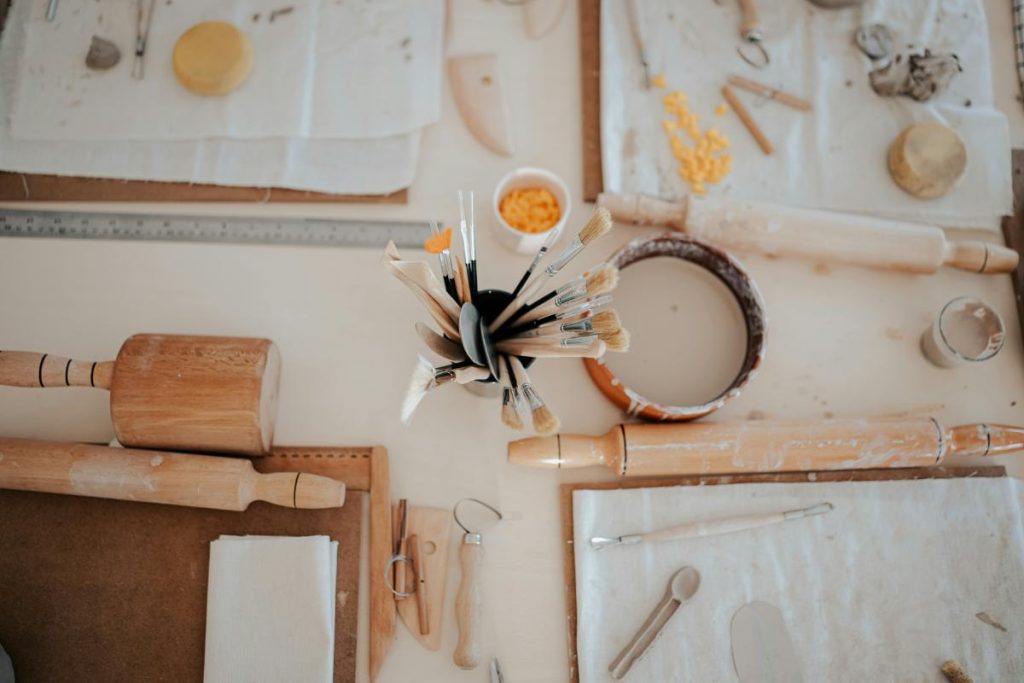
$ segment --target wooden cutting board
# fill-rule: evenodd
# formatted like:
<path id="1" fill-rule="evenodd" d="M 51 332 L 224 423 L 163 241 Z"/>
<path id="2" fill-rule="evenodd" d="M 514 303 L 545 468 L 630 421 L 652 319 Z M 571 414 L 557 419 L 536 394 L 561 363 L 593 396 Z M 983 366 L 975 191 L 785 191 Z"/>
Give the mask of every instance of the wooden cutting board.
<path id="1" fill-rule="evenodd" d="M 566 616 L 568 628 L 569 678 L 572 683 L 579 683 L 577 644 L 577 601 L 574 546 L 573 492 L 579 490 L 599 490 L 677 486 L 700 486 L 744 484 L 873 481 L 933 479 L 944 479 L 962 477 L 1006 477 L 1005 468 L 998 466 L 980 467 L 942 467 L 771 474 L 715 475 L 675 478 L 631 479 L 597 483 L 562 484 L 560 493 L 562 537 L 564 553 L 564 577 L 566 600 Z"/>

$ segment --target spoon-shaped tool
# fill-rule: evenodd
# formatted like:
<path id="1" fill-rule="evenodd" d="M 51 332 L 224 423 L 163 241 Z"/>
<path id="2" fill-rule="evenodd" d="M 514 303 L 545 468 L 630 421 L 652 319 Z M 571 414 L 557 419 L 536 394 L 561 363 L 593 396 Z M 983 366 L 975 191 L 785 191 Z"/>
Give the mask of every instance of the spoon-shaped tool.
<path id="1" fill-rule="evenodd" d="M 683 567 L 672 576 L 663 597 L 627 646 L 622 650 L 609 667 L 609 672 L 614 679 L 619 680 L 626 675 L 634 663 L 642 657 L 659 636 L 671 618 L 683 603 L 691 598 L 697 591 L 701 581 L 699 572 L 691 567 Z"/>
<path id="2" fill-rule="evenodd" d="M 459 332 L 464 351 L 470 360 L 475 364 L 482 367 L 486 365 L 486 359 L 479 331 L 481 318 L 479 311 L 474 304 L 467 302 L 461 308 L 459 319 Z"/>
<path id="3" fill-rule="evenodd" d="M 466 356 L 461 345 L 437 333 L 425 323 L 417 322 L 415 325 L 415 329 L 418 335 L 427 347 L 437 355 L 447 360 L 458 363 L 465 360 Z"/>
<path id="4" fill-rule="evenodd" d="M 479 330 L 481 345 L 483 349 L 487 368 L 490 370 L 491 376 L 497 380 L 500 375 L 498 363 L 498 354 L 490 334 L 487 323 L 481 318 L 479 322 Z"/>

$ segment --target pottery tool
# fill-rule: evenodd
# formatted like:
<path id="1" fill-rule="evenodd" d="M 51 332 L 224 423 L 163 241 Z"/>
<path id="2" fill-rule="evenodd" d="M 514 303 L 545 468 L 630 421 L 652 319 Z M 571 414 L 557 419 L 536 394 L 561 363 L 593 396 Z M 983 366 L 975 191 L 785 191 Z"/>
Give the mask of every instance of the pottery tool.
<path id="1" fill-rule="evenodd" d="M 523 429 L 525 424 L 521 413 L 521 399 L 517 388 L 513 382 L 513 375 L 508 355 L 502 355 L 501 360 L 502 365 L 499 380 L 502 384 L 503 388 L 501 419 L 504 425 L 512 429 L 519 430 Z"/>
<path id="2" fill-rule="evenodd" d="M 455 273 L 452 262 L 450 247 L 452 229 L 447 227 L 442 234 L 436 220 L 431 220 L 431 238 L 424 243 L 429 253 L 436 253 L 432 245 L 436 245 L 436 252 L 439 258 L 445 289 L 453 299 L 458 300 L 457 291 L 455 287 Z"/>
<path id="3" fill-rule="evenodd" d="M 417 321 L 415 328 L 417 334 L 427 347 L 436 354 L 441 357 L 454 363 L 458 363 L 466 360 L 465 352 L 460 344 L 440 335 L 423 323 Z"/>
<path id="4" fill-rule="evenodd" d="M 407 499 L 400 499 L 393 517 L 396 529 L 395 534 L 395 544 L 393 560 L 400 557 L 403 561 L 395 561 L 393 565 L 394 576 L 393 580 L 395 600 L 401 600 L 407 597 L 406 586 L 407 564 L 404 560 L 408 557 L 407 546 L 408 539 L 407 524 Z"/>
<path id="5" fill-rule="evenodd" d="M 345 484 L 316 474 L 296 473 L 258 474 L 249 460 L 57 442 L 0 438 L 0 488 L 227 510 L 245 510 L 251 502 L 259 500 L 286 507 L 316 509 L 342 506 L 345 498 Z"/>
<path id="6" fill-rule="evenodd" d="M 421 540 L 416 534 L 411 534 L 408 538 L 409 555 L 414 577 L 415 586 L 414 590 L 417 609 L 418 630 L 421 635 L 430 635 L 430 614 L 428 600 L 428 586 L 423 547 Z"/>
<path id="7" fill-rule="evenodd" d="M 740 683 L 800 683 L 803 679 L 793 644 L 779 608 L 763 601 L 754 601 L 741 606 L 733 616 L 730 627 L 733 663 Z"/>
<path id="8" fill-rule="evenodd" d="M 506 321 L 506 326 L 520 321 L 525 322 L 534 320 L 565 306 L 578 302 L 587 297 L 595 297 L 611 292 L 617 286 L 619 276 L 618 269 L 614 265 L 605 263 L 591 270 L 563 285 L 556 288 L 523 307 Z M 543 309 L 544 313 L 537 313 Z"/>
<path id="9" fill-rule="evenodd" d="M 926 358 L 938 367 L 951 367 L 985 361 L 995 356 L 1001 349 L 1005 340 L 1005 326 L 1001 317 L 996 310 L 981 300 L 970 297 L 959 297 L 945 304 L 935 317 L 931 325 L 921 334 L 920 347 Z"/>
<path id="10" fill-rule="evenodd" d="M 48 0 L 47 8 L 46 13 L 46 20 L 51 23 L 56 17 L 58 7 L 59 3 L 59 0 Z"/>
<path id="11" fill-rule="evenodd" d="M 1016 69 L 1020 94 L 1024 96 L 1024 1 L 1020 0 L 1013 0 L 1012 4 Z"/>
<path id="12" fill-rule="evenodd" d="M 874 468 L 926 467 L 940 464 L 948 456 L 975 456 L 1006 455 L 1024 450 L 1024 428 L 976 423 L 944 429 L 931 417 L 895 419 L 870 418 L 838 420 L 747 421 L 743 422 L 659 424 L 624 424 L 599 437 L 562 434 L 545 438 L 535 437 L 509 443 L 508 460 L 517 464 L 548 468 L 573 468 L 603 465 L 619 476 L 651 476 L 746 472 L 775 472 Z"/>
<path id="13" fill-rule="evenodd" d="M 538 434 L 547 435 L 555 433 L 561 425 L 560 420 L 541 398 L 534 388 L 523 364 L 518 357 L 513 355 L 509 357 L 513 371 L 514 383 L 519 389 L 526 403 L 530 410 L 533 427 Z"/>
<path id="14" fill-rule="evenodd" d="M 735 304 L 735 312 L 729 309 L 729 319 L 742 318 L 743 331 L 731 324 L 726 331 L 732 335 L 716 342 L 715 351 L 724 357 L 727 348 L 732 362 L 719 373 L 708 372 L 709 380 L 697 382 L 704 374 L 694 372 L 684 380 L 688 386 L 699 386 L 701 393 L 681 395 L 663 390 L 662 373 L 652 378 L 652 373 L 638 370 L 633 360 L 665 352 L 661 347 L 647 347 L 646 353 L 615 359 L 586 359 L 584 363 L 591 378 L 604 395 L 628 414 L 646 419 L 676 421 L 690 420 L 709 414 L 737 396 L 756 374 L 765 356 L 766 314 L 764 302 L 756 284 L 740 263 L 720 249 L 684 235 L 664 234 L 638 238 L 626 244 L 609 259 L 609 264 L 618 269 L 622 281 L 635 283 L 630 269 L 642 268 L 634 277 L 642 279 L 647 268 L 658 267 L 657 287 L 676 290 L 683 288 L 693 297 L 696 291 L 716 303 Z M 672 313 L 669 301 L 685 314 L 689 309 L 708 319 L 716 309 L 693 309 L 678 297 L 672 301 L 667 293 L 654 304 L 648 304 L 642 288 L 633 290 L 633 306 L 621 309 L 635 322 L 640 310 L 657 310 L 663 323 L 646 327 L 647 336 L 633 336 L 637 345 L 651 344 L 650 334 L 653 329 L 669 338 L 673 335 L 666 332 Z M 687 368 L 686 359 L 679 359 L 674 346 L 663 362 L 675 368 Z M 678 272 L 680 266 L 698 268 L 706 272 Z M 697 353 L 696 364 L 704 364 Z M 674 332 L 683 333 L 677 326 Z"/>
<path id="15" fill-rule="evenodd" d="M 528 300 L 543 286 L 544 282 L 557 274 L 590 243 L 610 231 L 612 224 L 611 217 L 607 210 L 599 208 L 566 249 L 522 290 L 489 325 L 489 329 L 493 334 L 522 307 L 527 304 Z"/>
<path id="16" fill-rule="evenodd" d="M 440 650 L 443 627 L 444 597 L 448 569 L 449 547 L 451 536 L 451 511 L 437 508 L 409 506 L 407 510 L 407 528 L 410 550 L 409 557 L 415 578 L 423 577 L 427 585 L 420 594 L 421 584 L 417 583 L 412 599 L 398 601 L 398 615 L 416 640 L 428 650 L 435 651 Z M 425 599 L 426 609 L 421 611 L 419 604 L 421 598 Z M 419 541 L 420 551 L 417 561 L 415 537 Z M 417 564 L 421 566 L 419 572 L 415 568 Z M 427 622 L 421 621 L 425 613 Z"/>
<path id="17" fill-rule="evenodd" d="M 529 280 L 536 268 L 557 240 L 560 235 L 560 231 L 552 231 L 538 250 L 530 264 L 513 290 L 511 295 L 516 298 Z"/>
<path id="18" fill-rule="evenodd" d="M 834 508 L 830 503 L 822 503 L 810 507 L 774 513 L 748 515 L 683 524 L 656 531 L 615 537 L 592 537 L 590 541 L 591 547 L 596 550 L 614 546 L 631 545 L 652 542 L 658 542 L 718 535 L 739 532 L 828 513 Z"/>
<path id="19" fill-rule="evenodd" d="M 475 205 L 474 194 L 471 190 L 466 197 L 461 190 L 458 191 L 460 226 L 464 249 L 466 270 L 469 286 L 468 301 L 476 301 L 477 285 L 477 271 L 475 237 Z"/>
<path id="20" fill-rule="evenodd" d="M 490 683 L 504 683 L 504 678 L 499 663 L 497 659 L 492 659 L 490 666 Z M 531 2 L 530 4 L 536 4 Z"/>
<path id="21" fill-rule="evenodd" d="M 485 366 L 485 352 L 482 337 L 480 333 L 481 316 L 477 308 L 470 302 L 466 302 L 462 306 L 458 320 L 460 339 L 465 353 L 474 364 L 480 366 Z"/>
<path id="22" fill-rule="evenodd" d="M 494 381 L 500 381 L 499 355 L 493 339 L 488 331 L 486 322 L 482 317 L 478 322 L 478 332 L 480 339 L 481 347 L 483 348 L 485 360 L 485 366 L 489 370 L 490 376 Z"/>
<path id="23" fill-rule="evenodd" d="M 615 220 L 643 225 L 665 225 L 720 246 L 749 250 L 775 256 L 788 256 L 819 261 L 831 261 L 882 269 L 918 273 L 933 273 L 944 265 L 978 273 L 1005 273 L 1014 271 L 1018 262 L 1018 253 L 1000 245 L 971 240 L 951 240 L 937 227 L 879 219 L 866 216 L 733 200 L 721 197 L 688 197 L 678 204 L 640 195 L 602 194 L 597 202 L 610 211 Z"/>
<path id="24" fill-rule="evenodd" d="M 498 351 L 508 354 L 536 358 L 558 358 L 562 357 L 585 358 L 600 358 L 606 351 L 608 346 L 594 335 L 589 337 L 567 338 L 548 343 L 535 343 L 528 340 L 511 340 L 500 342 L 496 345 Z"/>
<path id="25" fill-rule="evenodd" d="M 630 30 L 637 49 L 640 63 L 642 68 L 644 86 L 649 89 L 651 86 L 652 77 L 646 46 L 640 28 L 638 0 L 626 0 L 629 19 Z"/>
<path id="26" fill-rule="evenodd" d="M 438 387 L 451 382 L 460 384 L 487 379 L 490 375 L 490 371 L 485 368 L 473 365 L 457 364 L 435 367 L 423 356 L 418 356 L 417 364 L 413 372 L 403 403 L 401 413 L 401 421 L 407 425 L 413 414 L 427 392 Z"/>
<path id="27" fill-rule="evenodd" d="M 472 526 L 472 530 L 460 519 L 459 512 L 462 505 L 470 503 L 485 513 L 483 519 L 493 523 L 502 520 L 502 514 L 494 507 L 477 499 L 467 498 L 457 502 L 453 509 L 453 517 L 464 533 L 459 553 L 461 573 L 455 606 L 459 637 L 453 656 L 454 663 L 461 669 L 474 669 L 478 666 L 480 658 L 480 638 L 479 633 L 482 608 L 479 574 L 483 551 L 482 520 L 466 521 Z"/>
<path id="28" fill-rule="evenodd" d="M 418 288 L 430 298 L 449 318 L 453 322 L 458 320 L 460 313 L 460 307 L 451 297 L 425 261 L 388 260 L 385 265 L 401 280 L 408 286 Z"/>
<path id="29" fill-rule="evenodd" d="M 155 8 L 156 0 L 136 0 L 136 35 L 133 66 L 131 74 L 133 78 L 141 80 L 144 76 L 144 57 L 146 52 L 151 25 Z"/>
<path id="30" fill-rule="evenodd" d="M 609 671 L 613 679 L 621 680 L 654 643 L 662 633 L 673 616 L 684 603 L 692 598 L 699 588 L 701 579 L 699 572 L 691 567 L 683 567 L 671 577 L 664 595 L 641 627 L 630 641 L 609 666 Z"/>
<path id="31" fill-rule="evenodd" d="M 758 69 L 765 68 L 770 62 L 770 56 L 763 44 L 763 37 L 757 7 L 757 0 L 739 0 L 741 8 L 741 23 L 740 32 L 741 42 L 737 49 L 739 56 L 748 64 Z"/>
<path id="32" fill-rule="evenodd" d="M 0 237 L 28 237 L 112 240 L 295 245 L 318 247 L 379 248 L 391 241 L 402 247 L 421 248 L 430 233 L 426 223 L 419 221 L 384 221 L 321 219 L 285 217 L 197 216 L 165 214 L 102 213 L 79 211 L 24 210 L 3 208 L 0 212 Z"/>
<path id="33" fill-rule="evenodd" d="M 281 356 L 272 341 L 266 339 L 140 334 L 125 340 L 114 361 L 96 362 L 75 360 L 36 352 L 0 351 L 0 385 L 41 388 L 76 386 L 109 389 L 113 431 L 121 444 L 131 447 L 262 455 L 271 447 L 276 415 Z"/>
<path id="34" fill-rule="evenodd" d="M 611 296 L 603 295 L 590 299 L 585 299 L 568 308 L 504 330 L 498 337 L 502 340 L 516 336 L 524 332 L 536 329 L 558 321 L 583 316 L 593 315 L 596 309 L 602 307 L 611 302 Z"/>
<path id="35" fill-rule="evenodd" d="M 298 467 L 311 473 L 326 475 L 344 482 L 350 491 L 368 491 L 369 503 L 369 672 L 371 681 L 376 679 L 394 637 L 396 614 L 394 597 L 387 584 L 386 568 L 393 553 L 393 534 L 388 451 L 383 446 L 367 447 L 301 447 L 275 448 L 269 456 L 256 461 L 257 469 L 262 472 L 294 471 Z M 417 528 L 414 515 L 411 528 Z"/>
<path id="36" fill-rule="evenodd" d="M 801 98 L 789 94 L 780 90 L 738 75 L 733 74 L 728 77 L 728 83 L 734 86 L 775 101 L 795 109 L 803 111 L 810 111 L 812 107 L 811 103 Z"/>
<path id="37" fill-rule="evenodd" d="M 508 108 L 499 71 L 497 55 L 493 53 L 449 57 L 448 62 L 448 74 L 457 108 L 463 121 L 475 139 L 484 146 L 499 155 L 510 156 L 515 152 Z"/>
<path id="38" fill-rule="evenodd" d="M 724 84 L 721 89 L 722 94 L 732 110 L 737 114 L 743 124 L 754 138 L 757 143 L 765 155 L 772 155 L 774 150 L 767 138 L 748 110 L 735 94 L 730 86 Z"/>

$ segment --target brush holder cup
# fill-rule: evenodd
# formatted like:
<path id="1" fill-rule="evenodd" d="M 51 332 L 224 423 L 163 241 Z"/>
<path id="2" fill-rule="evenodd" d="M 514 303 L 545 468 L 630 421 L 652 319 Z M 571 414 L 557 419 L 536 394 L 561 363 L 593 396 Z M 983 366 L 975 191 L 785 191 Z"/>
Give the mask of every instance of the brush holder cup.
<path id="1" fill-rule="evenodd" d="M 488 324 L 496 318 L 513 299 L 512 293 L 494 289 L 479 290 L 474 302 L 483 321 Z M 462 385 L 470 392 L 483 397 L 493 398 L 501 396 L 501 385 L 493 376 L 483 380 L 479 380 Z M 528 368 L 532 365 L 535 358 L 531 357 L 519 357 L 524 368 Z"/>

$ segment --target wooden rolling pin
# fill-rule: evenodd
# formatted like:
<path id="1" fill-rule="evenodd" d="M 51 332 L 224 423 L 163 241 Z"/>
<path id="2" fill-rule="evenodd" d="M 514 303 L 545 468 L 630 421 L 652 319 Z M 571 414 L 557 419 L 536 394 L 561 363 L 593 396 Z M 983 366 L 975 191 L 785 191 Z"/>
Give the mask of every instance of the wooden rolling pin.
<path id="1" fill-rule="evenodd" d="M 248 459 L 139 450 L 69 443 L 6 438 L 0 438 L 0 488 L 238 511 L 245 510 L 251 502 L 258 500 L 286 507 L 314 509 L 340 507 L 345 502 L 345 483 L 323 476 L 299 472 L 257 473 Z"/>
<path id="2" fill-rule="evenodd" d="M 944 429 L 931 417 L 892 420 L 871 418 L 842 420 L 771 421 L 765 420 L 729 423 L 621 424 L 602 436 L 561 435 L 523 439 L 509 443 L 507 456 L 512 463 L 545 468 L 574 468 L 604 465 L 620 476 L 694 475 L 742 472 L 805 471 L 933 466 L 949 455 L 979 456 L 1008 454 L 1024 449 L 1024 428 L 982 424 L 967 425 Z"/>
<path id="3" fill-rule="evenodd" d="M 80 361 L 36 352 L 0 351 L 0 385 L 37 388 L 79 386 L 109 389 L 111 417 L 115 434 L 122 446 L 249 455 L 265 455 L 271 447 L 277 408 L 280 356 L 274 343 L 266 339 L 139 334 L 124 342 L 115 361 Z"/>
<path id="4" fill-rule="evenodd" d="M 616 221 L 645 225 L 664 225 L 709 242 L 732 248 L 752 250 L 769 255 L 839 262 L 874 268 L 919 273 L 934 273 L 943 265 L 979 273 L 1009 273 L 1017 267 L 1018 253 L 1003 246 L 974 240 L 948 240 L 941 228 L 857 215 L 740 201 L 719 197 L 687 197 L 679 204 L 641 195 L 621 195 L 602 193 L 598 198 L 598 205 L 607 208 Z"/>

